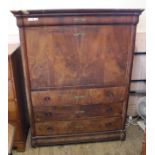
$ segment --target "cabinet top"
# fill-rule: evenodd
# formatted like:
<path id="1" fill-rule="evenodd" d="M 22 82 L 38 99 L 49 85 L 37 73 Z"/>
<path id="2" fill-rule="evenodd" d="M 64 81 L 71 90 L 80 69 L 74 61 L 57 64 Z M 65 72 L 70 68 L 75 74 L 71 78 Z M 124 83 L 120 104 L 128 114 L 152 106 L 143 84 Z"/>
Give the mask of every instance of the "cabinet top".
<path id="1" fill-rule="evenodd" d="M 95 16 L 122 16 L 120 15 L 127 16 L 138 16 L 142 13 L 143 9 L 70 9 L 67 9 L 63 10 L 22 10 L 10 11 L 17 17 L 40 17 L 57 16 Z"/>

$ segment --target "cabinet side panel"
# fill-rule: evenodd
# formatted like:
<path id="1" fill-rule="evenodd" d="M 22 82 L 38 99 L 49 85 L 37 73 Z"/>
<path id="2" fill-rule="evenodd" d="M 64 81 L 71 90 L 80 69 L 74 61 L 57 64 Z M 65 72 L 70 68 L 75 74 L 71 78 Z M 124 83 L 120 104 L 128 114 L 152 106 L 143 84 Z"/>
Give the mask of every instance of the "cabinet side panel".
<path id="1" fill-rule="evenodd" d="M 19 28 L 20 39 L 21 47 L 20 46 L 21 52 L 21 57 L 23 69 L 23 75 L 25 76 L 23 76 L 25 88 L 25 92 L 27 101 L 28 112 L 29 116 L 30 125 L 32 136 L 33 134 L 33 113 L 31 103 L 30 89 L 28 88 L 30 88 L 29 77 L 29 72 L 27 66 L 27 52 L 25 38 L 25 33 L 24 26 L 23 28 Z"/>
<path id="2" fill-rule="evenodd" d="M 129 82 L 127 92 L 128 96 L 127 94 L 127 99 L 125 103 L 124 101 L 123 112 L 124 110 L 123 115 L 123 129 L 125 129 L 126 118 L 127 114 L 128 103 L 129 97 L 130 86 L 131 76 L 133 64 L 134 51 L 135 47 L 135 43 L 136 29 L 136 25 L 132 25 L 131 28 L 131 34 L 130 47 L 129 45 L 130 50 L 130 54 L 128 60 L 128 71 L 129 73 L 128 78 L 129 76 L 128 80 L 128 84 Z"/>
<path id="3" fill-rule="evenodd" d="M 25 92 L 25 87 L 24 83 L 22 70 L 23 70 L 21 59 L 21 52 L 19 47 L 11 56 L 11 63 L 13 74 L 13 78 L 15 89 L 16 96 L 16 100 L 18 107 L 18 109 L 17 109 L 20 115 L 21 116 L 17 119 L 21 121 L 23 134 L 24 138 L 28 137 L 27 136 L 27 134 L 29 126 L 28 112 L 27 107 L 27 102 Z"/>

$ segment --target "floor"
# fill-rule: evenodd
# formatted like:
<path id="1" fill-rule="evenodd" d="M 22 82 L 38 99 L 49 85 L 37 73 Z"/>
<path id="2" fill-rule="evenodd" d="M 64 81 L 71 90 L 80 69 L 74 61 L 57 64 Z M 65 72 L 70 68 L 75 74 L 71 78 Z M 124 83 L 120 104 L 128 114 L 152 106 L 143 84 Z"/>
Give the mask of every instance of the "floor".
<path id="1" fill-rule="evenodd" d="M 93 143 L 81 144 L 71 145 L 59 146 L 45 147 L 31 148 L 30 139 L 30 135 L 28 138 L 27 142 L 26 151 L 23 153 L 18 153 L 15 151 L 13 151 L 13 155 L 140 155 L 142 145 L 143 135 L 143 131 L 137 126 L 132 126 L 134 125 L 127 127 L 127 137 L 125 141 L 121 141 L 105 142 Z"/>

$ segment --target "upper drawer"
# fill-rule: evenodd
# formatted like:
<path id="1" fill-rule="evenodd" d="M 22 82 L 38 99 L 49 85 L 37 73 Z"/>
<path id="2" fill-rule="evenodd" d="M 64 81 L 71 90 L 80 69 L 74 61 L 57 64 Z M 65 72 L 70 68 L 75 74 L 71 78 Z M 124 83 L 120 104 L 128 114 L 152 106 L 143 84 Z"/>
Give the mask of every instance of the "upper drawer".
<path id="1" fill-rule="evenodd" d="M 22 24 L 20 20 L 18 20 L 18 25 L 21 26 L 40 26 L 57 25 L 83 25 L 90 24 L 88 25 L 94 24 L 92 25 L 97 24 L 95 25 L 100 24 L 124 24 L 122 23 L 129 24 L 135 24 L 137 21 L 137 17 L 129 16 L 96 16 L 75 16 L 73 17 L 40 17 L 25 17 L 23 18 L 23 22 Z"/>
<path id="2" fill-rule="evenodd" d="M 101 86 L 103 87 L 120 86 L 129 84 L 129 75 L 131 67 L 132 57 L 132 39 L 134 35 L 131 27 L 129 26 L 120 25 L 116 26 L 108 25 L 100 26 L 102 25 L 84 25 L 80 26 L 59 26 L 31 27 L 25 29 L 25 36 L 27 48 L 28 67 L 29 73 L 31 90 L 42 90 L 48 87 L 53 88 L 80 87 L 94 87 Z"/>
<path id="3" fill-rule="evenodd" d="M 33 106 L 49 106 L 53 105 L 76 104 L 82 104 L 80 105 L 89 104 L 108 103 L 116 102 L 118 101 L 122 101 L 126 98 L 127 94 L 126 87 L 112 87 L 110 88 L 105 88 L 79 89 L 58 90 L 48 91 L 35 91 L 31 92 L 32 98 L 32 102 Z"/>

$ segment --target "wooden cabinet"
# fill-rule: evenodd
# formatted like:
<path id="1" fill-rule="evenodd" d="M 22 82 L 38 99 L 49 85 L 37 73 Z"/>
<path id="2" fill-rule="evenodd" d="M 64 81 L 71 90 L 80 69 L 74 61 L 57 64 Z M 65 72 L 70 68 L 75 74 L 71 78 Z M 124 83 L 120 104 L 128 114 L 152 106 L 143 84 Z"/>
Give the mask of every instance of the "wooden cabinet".
<path id="1" fill-rule="evenodd" d="M 25 150 L 26 140 L 28 132 L 29 126 L 28 118 L 28 114 L 26 102 L 26 97 L 24 87 L 24 83 L 22 69 L 21 59 L 20 48 L 15 49 L 16 45 L 10 45 L 9 47 L 8 66 L 8 119 L 9 123 L 13 125 L 15 128 L 15 133 L 14 142 L 13 146 L 18 150 L 16 151 L 23 151 Z"/>
<path id="2" fill-rule="evenodd" d="M 18 11 L 11 11 L 17 17 L 17 24 L 19 28 L 22 54 L 22 62 L 24 71 L 24 75 L 31 125 L 32 145 L 36 146 L 60 144 L 84 142 L 115 140 L 121 140 L 125 139 L 125 124 L 128 95 L 135 42 L 136 26 L 138 22 L 140 14 L 143 10 L 134 9 L 130 10 L 40 10 Z"/>

